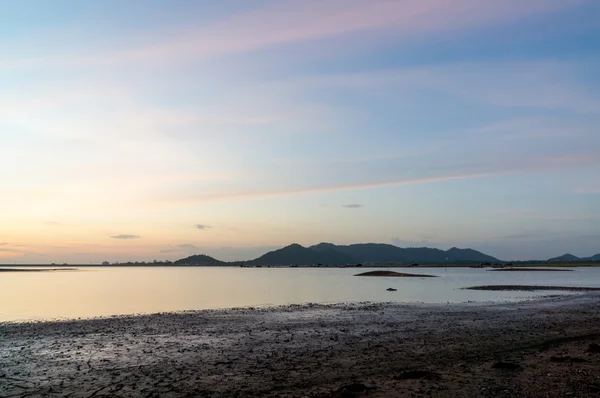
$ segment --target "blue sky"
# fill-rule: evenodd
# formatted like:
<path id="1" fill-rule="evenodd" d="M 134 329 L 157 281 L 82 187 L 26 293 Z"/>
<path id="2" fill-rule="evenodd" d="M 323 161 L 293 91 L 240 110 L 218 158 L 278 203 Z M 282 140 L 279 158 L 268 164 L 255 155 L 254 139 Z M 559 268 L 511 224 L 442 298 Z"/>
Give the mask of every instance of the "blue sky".
<path id="1" fill-rule="evenodd" d="M 286 244 L 381 242 L 402 246 L 471 247 L 503 259 L 547 258 L 567 252 L 585 257 L 600 252 L 600 55 L 598 44 L 600 4 L 594 1 L 535 0 L 494 2 L 473 0 L 192 1 L 31 1 L 0 3 L 0 167 L 1 187 L 0 262 L 81 262 L 174 259 L 194 253 L 206 253 L 225 260 L 249 258 Z"/>

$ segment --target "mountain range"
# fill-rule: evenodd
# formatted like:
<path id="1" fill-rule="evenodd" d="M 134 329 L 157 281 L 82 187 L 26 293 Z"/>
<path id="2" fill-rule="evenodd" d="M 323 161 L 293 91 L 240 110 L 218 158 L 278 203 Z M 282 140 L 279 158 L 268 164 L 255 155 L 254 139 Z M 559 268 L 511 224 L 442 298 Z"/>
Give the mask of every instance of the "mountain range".
<path id="1" fill-rule="evenodd" d="M 548 262 L 557 263 L 579 262 L 592 261 L 600 261 L 600 253 L 592 256 L 590 257 L 578 257 L 569 253 L 568 253 L 561 256 L 553 258 L 547 260 Z"/>
<path id="2" fill-rule="evenodd" d="M 226 263 L 205 255 L 196 255 L 175 261 L 175 265 L 239 265 L 316 265 L 377 264 L 393 263 L 398 264 L 446 264 L 469 263 L 497 263 L 501 261 L 493 257 L 472 249 L 461 249 L 454 247 L 446 251 L 438 249 L 425 247 L 417 248 L 401 248 L 390 244 L 366 243 L 347 245 L 337 245 L 330 243 L 320 243 L 313 246 L 305 247 L 295 243 L 288 246 L 267 253 L 255 259 L 249 261 Z"/>

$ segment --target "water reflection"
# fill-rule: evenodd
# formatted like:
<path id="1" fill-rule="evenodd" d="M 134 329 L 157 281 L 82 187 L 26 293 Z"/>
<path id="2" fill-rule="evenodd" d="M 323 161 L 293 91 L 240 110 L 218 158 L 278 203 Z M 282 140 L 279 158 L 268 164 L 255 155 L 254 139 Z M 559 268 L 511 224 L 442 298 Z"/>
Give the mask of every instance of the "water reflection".
<path id="1" fill-rule="evenodd" d="M 173 267 L 141 267 L 121 268 L 99 267 L 67 272 L 4 272 L 0 274 L 0 320 L 8 321 L 34 319 L 72 318 L 126 314 L 249 306 L 333 302 L 385 301 L 437 303 L 516 300 L 539 295 L 541 293 L 468 291 L 460 289 L 468 286 L 494 284 L 526 284 L 600 287 L 600 268 L 579 268 L 572 272 L 490 272 L 485 269 L 463 268 L 429 268 L 418 271 L 438 276 L 438 278 L 396 278 L 354 277 L 356 273 L 366 271 L 349 268 L 335 269 L 275 268 Z M 401 272 L 416 272 L 413 268 Z M 390 287 L 397 291 L 386 291 Z"/>

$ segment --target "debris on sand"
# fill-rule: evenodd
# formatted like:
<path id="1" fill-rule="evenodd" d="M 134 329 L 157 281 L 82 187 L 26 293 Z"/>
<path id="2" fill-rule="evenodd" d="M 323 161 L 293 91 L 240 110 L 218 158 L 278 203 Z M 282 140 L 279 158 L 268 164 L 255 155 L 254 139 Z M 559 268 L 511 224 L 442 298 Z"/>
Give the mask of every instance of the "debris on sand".
<path id="1" fill-rule="evenodd" d="M 397 289 L 391 288 L 389 288 L 385 290 L 389 291 L 397 291 Z"/>
<path id="2" fill-rule="evenodd" d="M 573 271 L 572 269 L 558 268 L 533 268 L 517 267 L 514 267 L 510 268 L 498 268 L 487 270 L 490 271 L 496 272 L 517 271 L 522 271 L 553 272 L 568 272 Z"/>
<path id="3" fill-rule="evenodd" d="M 393 271 L 371 271 L 363 273 L 354 275 L 357 276 L 363 276 L 384 277 L 435 277 L 434 275 L 418 274 L 401 273 Z"/>
<path id="4" fill-rule="evenodd" d="M 477 286 L 462 288 L 465 290 L 472 290 L 495 291 L 530 291 L 528 292 L 537 291 L 562 291 L 583 292 L 600 291 L 600 288 L 596 287 L 583 287 L 561 286 L 547 286 L 525 285 L 485 285 L 481 286 Z"/>

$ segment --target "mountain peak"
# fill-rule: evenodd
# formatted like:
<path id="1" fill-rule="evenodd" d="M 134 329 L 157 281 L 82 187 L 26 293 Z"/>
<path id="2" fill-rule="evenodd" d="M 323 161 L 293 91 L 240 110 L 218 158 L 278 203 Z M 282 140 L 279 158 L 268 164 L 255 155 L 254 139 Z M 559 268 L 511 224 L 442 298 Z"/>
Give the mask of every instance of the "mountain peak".
<path id="1" fill-rule="evenodd" d="M 353 262 L 353 259 L 335 250 L 329 248 L 325 248 L 321 250 L 316 250 L 312 248 L 307 248 L 295 243 L 279 249 L 269 252 L 262 256 L 250 262 L 257 265 L 309 265 L 314 264 L 341 265 Z"/>
<path id="2" fill-rule="evenodd" d="M 176 265 L 221 265 L 225 264 L 224 262 L 216 259 L 210 256 L 202 254 L 197 254 L 199 255 L 194 255 L 178 260 L 173 263 Z"/>
<path id="3" fill-rule="evenodd" d="M 580 258 L 569 253 L 567 253 L 560 256 L 546 260 L 549 262 L 568 262 L 581 260 Z"/>
<path id="4" fill-rule="evenodd" d="M 325 242 L 321 242 L 321 243 L 311 246 L 308 248 L 315 250 L 321 251 L 326 250 L 330 250 L 334 249 L 335 250 L 337 246 L 331 243 Z"/>

